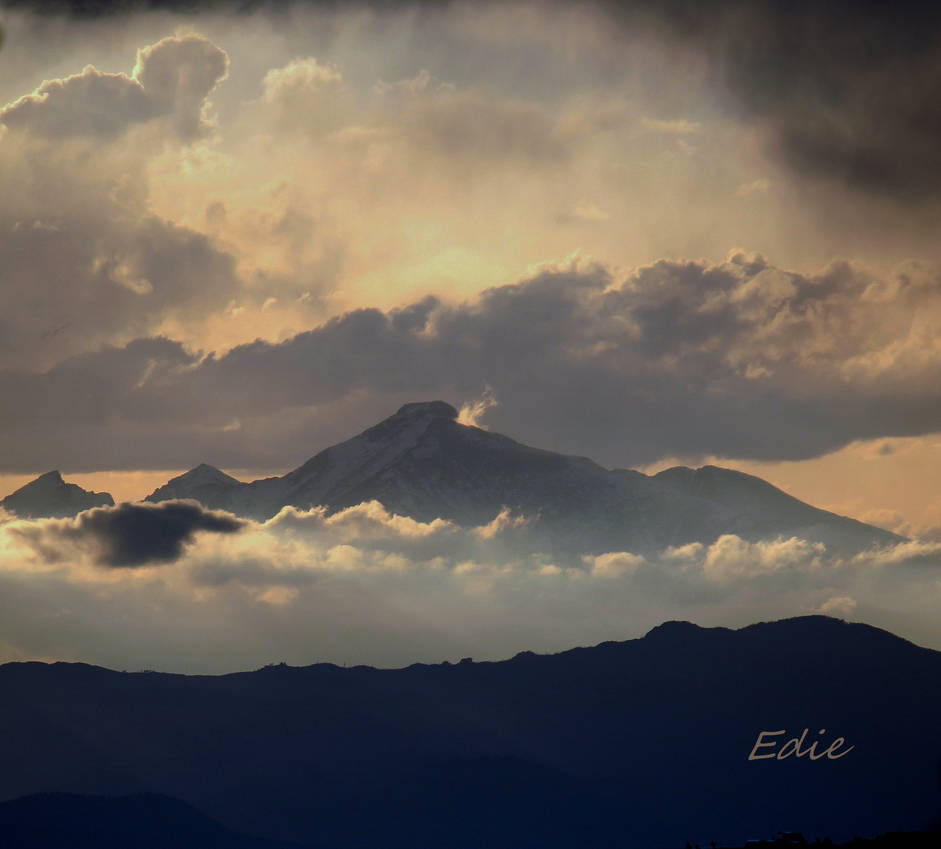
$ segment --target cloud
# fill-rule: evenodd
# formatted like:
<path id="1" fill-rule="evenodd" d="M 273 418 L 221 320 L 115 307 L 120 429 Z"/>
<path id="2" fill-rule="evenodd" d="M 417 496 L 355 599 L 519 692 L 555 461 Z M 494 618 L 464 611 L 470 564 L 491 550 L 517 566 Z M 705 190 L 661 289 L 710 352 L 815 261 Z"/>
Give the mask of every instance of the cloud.
<path id="1" fill-rule="evenodd" d="M 311 139 L 341 127 L 356 117 L 340 69 L 330 62 L 321 63 L 315 57 L 294 58 L 286 65 L 268 70 L 262 80 L 262 102 L 273 114 L 272 121 L 276 128 L 287 133 L 302 133 Z"/>
<path id="2" fill-rule="evenodd" d="M 644 557 L 626 552 L 611 552 L 600 555 L 588 556 L 582 559 L 589 568 L 592 576 L 604 578 L 619 578 L 625 575 L 633 574 L 644 561 Z"/>
<path id="3" fill-rule="evenodd" d="M 491 386 L 485 386 L 483 393 L 478 398 L 467 402 L 460 407 L 457 420 L 460 424 L 488 429 L 481 421 L 489 409 L 500 405 Z"/>
<path id="4" fill-rule="evenodd" d="M 139 52 L 132 77 L 138 80 L 152 102 L 157 113 L 170 115 L 181 139 L 193 139 L 206 132 L 212 124 L 207 116 L 206 98 L 228 74 L 229 62 L 227 53 L 199 34 L 165 38 Z"/>
<path id="5" fill-rule="evenodd" d="M 764 132 L 768 146 L 790 167 L 812 179 L 830 181 L 863 192 L 907 202 L 936 198 L 941 187 L 939 105 L 941 18 L 933 8 L 912 0 L 892 4 L 858 3 L 840 0 L 823 4 L 807 0 L 743 4 L 729 0 L 695 6 L 681 0 L 597 0 L 581 14 L 600 13 L 608 42 L 655 48 L 660 43 L 682 62 L 690 54 L 699 57 L 717 95 L 727 95 L 739 113 Z M 134 3 L 120 2 L 73 3 L 66 0 L 13 0 L 6 5 L 38 15 L 72 15 L 85 19 L 161 9 L 179 14 L 219 11 L 266 13 L 273 18 L 282 7 L 280 2 L 245 5 L 226 0 L 191 7 L 174 0 Z M 366 1 L 355 6 L 388 16 L 442 15 L 439 4 Z M 540 13 L 565 20 L 563 3 L 542 8 Z M 311 0 L 301 5 L 317 13 L 332 5 Z"/>
<path id="6" fill-rule="evenodd" d="M 342 82 L 342 75 L 337 67 L 331 64 L 320 64 L 313 56 L 302 59 L 295 59 L 282 68 L 272 69 L 267 72 L 262 82 L 263 98 L 270 103 L 288 97 L 297 92 L 303 94 Z"/>
<path id="7" fill-rule="evenodd" d="M 941 109 L 941 94 L 941 15 L 914 0 L 890 5 L 839 0 L 823 4 L 807 0 L 742 4 L 729 0 L 694 6 L 679 0 L 660 2 L 605 0 L 598 6 L 620 24 L 625 39 L 639 32 L 703 56 L 718 89 L 725 89 L 746 119 L 763 132 L 767 146 L 787 165 L 812 180 L 829 182 L 874 196 L 890 198 L 902 204 L 937 199 L 941 190 L 941 123 L 935 118 Z"/>
<path id="8" fill-rule="evenodd" d="M 556 123 L 545 111 L 529 103 L 495 100 L 475 91 L 439 87 L 434 92 L 410 101 L 405 114 L 406 132 L 411 143 L 451 159 L 471 158 L 485 164 L 509 160 L 529 169 L 550 163 L 563 164 L 570 153 L 563 140 L 559 138 Z"/>
<path id="9" fill-rule="evenodd" d="M 126 341 L 154 330 L 167 319 L 199 316 L 218 309 L 218 299 L 235 293 L 240 286 L 233 258 L 214 246 L 206 236 L 148 215 L 111 217 L 113 209 L 99 207 L 82 216 L 58 215 L 49 222 L 16 220 L 0 207 L 0 262 L 4 269 L 4 286 L 0 296 L 0 367 L 16 365 L 36 368 L 116 340 Z M 59 185 L 66 192 L 72 187 Z"/>
<path id="10" fill-rule="evenodd" d="M 72 551 L 92 550 L 95 561 L 101 565 L 116 568 L 131 568 L 174 562 L 182 556 L 185 546 L 193 542 L 197 532 L 234 533 L 245 527 L 245 522 L 228 514 L 207 510 L 194 501 L 170 501 L 158 504 L 130 503 L 84 511 L 73 519 L 51 520 L 11 525 L 11 533 L 25 542 L 35 553 L 48 562 L 59 562 L 73 556 Z"/>
<path id="11" fill-rule="evenodd" d="M 154 116 L 153 106 L 140 83 L 121 74 L 105 74 L 88 65 L 81 74 L 61 79 L 46 81 L 32 94 L 22 98 L 0 110 L 0 121 L 9 128 L 29 131 L 45 137 L 84 135 L 111 137 L 119 135 L 130 125 L 148 120 Z"/>
<path id="12" fill-rule="evenodd" d="M 228 58 L 225 52 L 200 35 L 169 37 L 139 51 L 132 75 L 104 73 L 89 65 L 80 74 L 43 82 L 35 92 L 19 99 L 0 110 L 0 122 L 12 129 L 51 139 L 60 139 L 72 136 L 116 137 L 134 125 L 168 115 L 178 136 L 184 140 L 195 139 L 211 126 L 206 116 L 206 97 L 228 73 Z"/>
<path id="13" fill-rule="evenodd" d="M 656 119 L 645 117 L 641 119 L 641 126 L 650 132 L 667 134 L 668 135 L 689 135 L 699 133 L 701 128 L 698 123 L 682 119 L 666 120 Z"/>
<path id="14" fill-rule="evenodd" d="M 805 569 L 819 566 L 821 557 L 825 552 L 825 547 L 819 543 L 811 543 L 796 538 L 780 539 L 770 541 L 748 542 L 734 535 L 723 535 L 708 547 L 703 562 L 703 571 L 709 580 L 718 582 L 745 577 L 753 577 L 770 574 L 782 570 L 798 568 Z"/>
<path id="15" fill-rule="evenodd" d="M 388 513 L 376 504 L 363 504 L 332 515 L 288 508 L 266 523 L 240 522 L 225 514 L 204 511 L 190 501 L 156 505 L 138 504 L 88 511 L 73 520 L 0 520 L 0 609 L 5 657 L 53 656 L 127 668 L 220 672 L 255 667 L 277 659 L 299 664 L 321 660 L 399 665 L 464 657 L 501 658 L 525 649 L 546 651 L 637 636 L 668 618 L 731 626 L 818 611 L 848 615 L 936 646 L 941 560 L 936 552 L 902 546 L 848 564 L 797 538 L 750 545 L 736 536 L 641 557 L 630 552 L 548 557 L 524 522 L 504 521 L 497 533 L 440 522 L 422 523 Z"/>
<path id="16" fill-rule="evenodd" d="M 258 341 L 205 357 L 167 339 L 142 340 L 65 360 L 42 374 L 0 372 L 0 394 L 19 399 L 0 416 L 0 433 L 9 449 L 0 453 L 0 466 L 9 470 L 55 467 L 116 468 L 180 468 L 205 460 L 229 467 L 295 466 L 330 442 L 347 438 L 415 399 L 472 397 L 486 384 L 502 402 L 487 412 L 489 427 L 532 445 L 590 456 L 610 466 L 641 466 L 665 457 L 807 458 L 824 454 L 857 439 L 924 434 L 941 430 L 941 407 L 933 400 L 941 353 L 936 331 L 941 312 L 937 271 L 912 265 L 882 277 L 842 261 L 809 275 L 774 267 L 765 257 L 735 252 L 723 263 L 664 260 L 616 276 L 598 263 L 545 268 L 530 279 L 486 290 L 479 297 L 455 304 L 431 296 L 395 310 L 357 309 L 279 343 Z M 179 266 L 181 281 L 190 280 L 199 265 Z M 130 300 L 142 296 L 116 285 Z M 320 442 L 310 443 L 315 420 Z"/>
<path id="17" fill-rule="evenodd" d="M 852 614 L 857 605 L 856 601 L 852 598 L 847 596 L 830 597 L 818 607 L 817 612 L 828 615 L 843 616 L 848 616 Z"/>
<path id="18" fill-rule="evenodd" d="M 760 178 L 750 182 L 740 184 L 737 188 L 735 194 L 739 197 L 748 197 L 749 195 L 766 193 L 770 189 L 772 185 L 771 181 L 766 178 Z"/>
<path id="19" fill-rule="evenodd" d="M 80 75 L 44 82 L 36 92 L 0 110 L 0 120 L 9 128 L 0 147 L 0 265 L 4 270 L 4 285 L 0 294 L 0 368 L 20 367 L 39 371 L 66 357 L 151 333 L 168 321 L 178 326 L 197 323 L 221 308 L 241 287 L 234 258 L 203 234 L 152 213 L 149 203 L 149 165 L 155 156 L 204 134 L 209 126 L 206 97 L 226 72 L 228 61 L 225 52 L 199 35 L 166 38 L 139 51 L 133 75 L 105 74 L 89 66 Z"/>

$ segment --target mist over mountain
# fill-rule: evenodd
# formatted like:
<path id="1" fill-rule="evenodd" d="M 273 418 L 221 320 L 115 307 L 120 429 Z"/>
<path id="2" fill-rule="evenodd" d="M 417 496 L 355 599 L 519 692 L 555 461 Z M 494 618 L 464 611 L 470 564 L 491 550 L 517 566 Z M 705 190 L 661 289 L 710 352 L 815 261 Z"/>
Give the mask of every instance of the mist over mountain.
<path id="1" fill-rule="evenodd" d="M 650 477 L 634 470 L 607 470 L 585 457 L 570 456 L 526 446 L 510 438 L 459 422 L 456 408 L 442 401 L 406 404 L 393 415 L 351 439 L 324 450 L 287 475 L 243 483 L 204 463 L 147 495 L 148 502 L 191 497 L 209 507 L 260 520 L 271 518 L 283 507 L 326 506 L 331 512 L 375 499 L 391 511 L 425 522 L 441 517 L 469 527 L 488 523 L 504 508 L 532 519 L 535 533 L 558 549 L 588 551 L 625 550 L 647 552 L 694 542 L 710 543 L 726 533 L 750 540 L 794 536 L 832 548 L 854 550 L 901 541 L 892 533 L 806 505 L 755 476 L 710 466 L 695 470 L 679 466 Z"/>
<path id="2" fill-rule="evenodd" d="M 523 652 L 503 662 L 415 665 L 400 669 L 277 666 L 216 677 L 117 672 L 81 664 L 10 663 L 0 667 L 0 742 L 7 757 L 0 778 L 0 800 L 37 792 L 158 793 L 182 799 L 229 829 L 268 838 L 337 847 L 462 847 L 681 846 L 686 842 L 740 845 L 748 838 L 789 830 L 835 838 L 926 828 L 939 813 L 938 760 L 941 755 L 941 655 L 867 625 L 811 616 L 729 630 L 668 621 L 639 639 L 545 655 Z M 778 758 L 793 737 L 805 755 Z M 768 732 L 758 753 L 773 756 L 750 760 L 762 732 Z"/>
<path id="3" fill-rule="evenodd" d="M 75 484 L 65 482 L 57 469 L 44 474 L 9 495 L 0 502 L 0 507 L 22 518 L 59 518 L 73 516 L 82 511 L 96 507 L 107 506 L 114 506 L 114 500 L 109 493 L 88 491 Z"/>

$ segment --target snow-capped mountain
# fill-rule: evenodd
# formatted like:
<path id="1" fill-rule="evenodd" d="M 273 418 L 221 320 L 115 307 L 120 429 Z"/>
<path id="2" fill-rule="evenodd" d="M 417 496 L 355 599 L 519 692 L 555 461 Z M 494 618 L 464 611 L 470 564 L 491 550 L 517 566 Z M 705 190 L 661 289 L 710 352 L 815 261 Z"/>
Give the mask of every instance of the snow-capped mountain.
<path id="1" fill-rule="evenodd" d="M 69 517 L 89 508 L 115 505 L 112 496 L 106 492 L 90 492 L 75 484 L 65 482 L 58 470 L 45 473 L 0 501 L 0 507 L 22 518 Z"/>
<path id="2" fill-rule="evenodd" d="M 257 519 L 269 519 L 286 505 L 304 508 L 322 505 L 333 511 L 375 499 L 391 511 L 425 521 L 440 517 L 465 525 L 481 525 L 493 519 L 504 507 L 531 518 L 534 532 L 548 536 L 553 547 L 585 551 L 651 551 L 696 541 L 708 543 L 729 532 L 751 540 L 789 535 L 824 543 L 828 548 L 857 549 L 899 540 L 886 531 L 806 505 L 757 477 L 709 466 L 696 470 L 678 467 L 650 476 L 631 470 L 607 470 L 588 459 L 529 447 L 502 435 L 459 423 L 456 408 L 442 401 L 405 404 L 393 415 L 351 439 L 324 450 L 287 475 L 244 484 L 210 466 L 201 465 L 153 492 L 146 501 L 194 497 L 206 506 Z"/>

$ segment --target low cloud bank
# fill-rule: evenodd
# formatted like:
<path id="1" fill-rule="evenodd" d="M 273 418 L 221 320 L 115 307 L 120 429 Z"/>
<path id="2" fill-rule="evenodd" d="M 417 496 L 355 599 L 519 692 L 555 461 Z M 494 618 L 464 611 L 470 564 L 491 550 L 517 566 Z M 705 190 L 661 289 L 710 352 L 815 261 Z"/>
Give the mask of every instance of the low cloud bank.
<path id="1" fill-rule="evenodd" d="M 822 612 L 868 622 L 941 649 L 936 613 L 941 594 L 941 544 L 915 541 L 846 558 L 832 557 L 823 547 L 795 538 L 752 543 L 729 534 L 708 545 L 696 543 L 646 558 L 628 551 L 556 559 L 535 548 L 525 519 L 504 514 L 482 528 L 463 529 L 443 520 L 425 523 L 390 514 L 377 503 L 362 504 L 336 514 L 287 508 L 266 523 L 246 522 L 184 501 L 157 505 L 125 505 L 88 511 L 73 520 L 0 520 L 0 659 L 78 659 L 117 668 L 220 673 L 282 660 L 297 665 L 323 661 L 394 666 L 471 657 L 497 659 L 525 650 L 543 652 L 640 635 L 666 619 L 687 619 L 703 625 L 739 626 L 759 620 Z"/>

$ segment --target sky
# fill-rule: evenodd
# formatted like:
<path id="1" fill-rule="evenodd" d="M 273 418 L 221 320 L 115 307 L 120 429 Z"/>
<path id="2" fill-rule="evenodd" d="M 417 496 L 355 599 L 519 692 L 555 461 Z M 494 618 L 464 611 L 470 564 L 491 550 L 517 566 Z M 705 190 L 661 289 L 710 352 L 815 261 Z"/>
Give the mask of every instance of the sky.
<path id="1" fill-rule="evenodd" d="M 720 464 L 759 475 L 804 500 L 932 544 L 941 536 L 941 397 L 938 393 L 941 303 L 941 12 L 916 3 L 639 0 L 579 2 L 232 2 L 5 0 L 0 5 L 0 486 L 3 495 L 51 468 L 86 487 L 134 501 L 185 469 L 206 461 L 248 480 L 285 471 L 414 401 L 441 398 L 459 407 L 483 400 L 480 423 L 527 444 L 590 457 L 611 469 Z M 48 580 L 48 608 L 85 610 L 83 640 L 43 639 L 34 616 L 0 654 L 122 661 L 87 636 L 97 597 L 185 609 L 209 593 L 186 558 L 278 537 L 275 526 L 251 527 L 188 547 L 171 595 L 158 602 L 144 570 L 111 572 L 101 589 L 92 555 L 33 563 L 38 575 L 6 575 L 31 594 Z M 842 578 L 767 612 L 831 609 L 889 620 L 941 648 L 941 633 L 879 607 L 879 593 Z M 571 599 L 584 630 L 550 629 L 540 612 L 512 638 L 477 644 L 484 611 L 453 648 L 505 651 L 551 631 L 551 642 L 619 636 L 589 622 L 596 597 L 580 590 Z M 305 591 L 289 582 L 241 590 L 267 628 L 285 628 L 284 646 L 302 656 L 285 611 Z M 732 595 L 696 616 L 747 623 L 763 609 Z M 456 589 L 422 582 L 425 611 Z M 21 526 L 7 544 L 20 563 L 29 538 Z M 685 606 L 650 602 L 643 610 L 694 615 Z M 227 595 L 217 622 L 246 613 Z M 400 661 L 429 642 L 417 636 L 394 656 Z M 383 641 L 360 636 L 359 660 Z M 231 655 L 196 667 L 225 668 Z"/>

